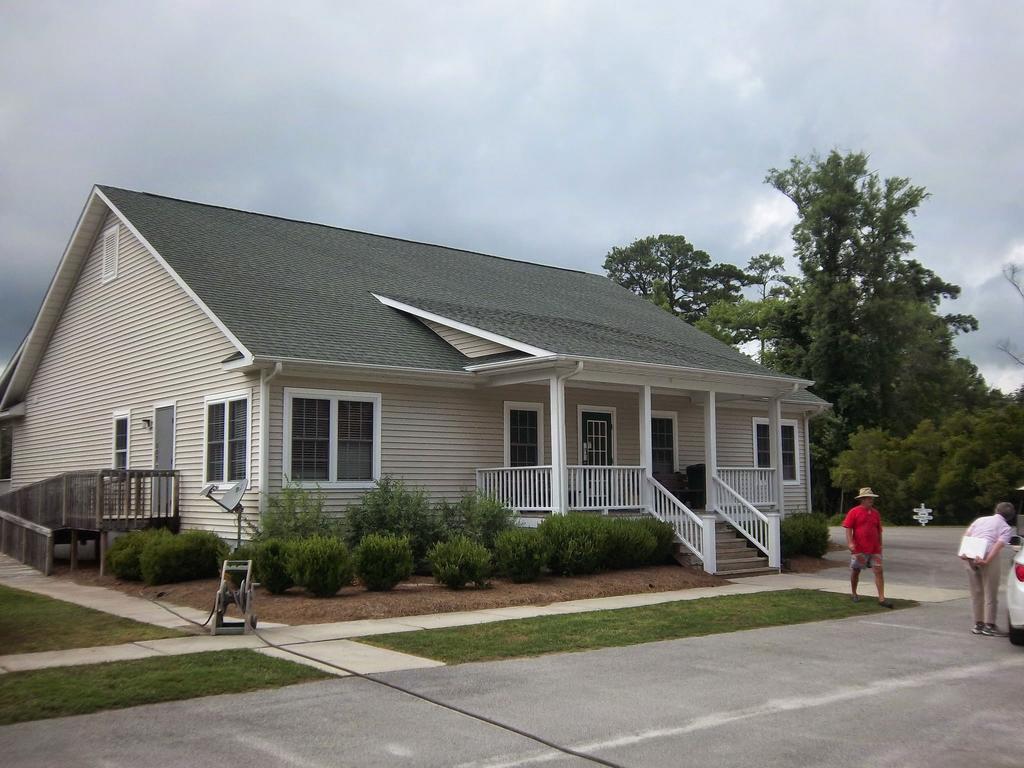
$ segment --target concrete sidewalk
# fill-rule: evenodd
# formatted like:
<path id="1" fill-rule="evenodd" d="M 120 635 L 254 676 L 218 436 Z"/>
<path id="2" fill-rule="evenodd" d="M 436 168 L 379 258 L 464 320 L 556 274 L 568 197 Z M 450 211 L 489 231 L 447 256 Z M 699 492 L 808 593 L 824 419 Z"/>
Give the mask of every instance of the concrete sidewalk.
<path id="1" fill-rule="evenodd" d="M 746 578 L 723 586 L 567 601 L 538 606 L 520 606 L 459 612 L 293 626 L 264 625 L 257 636 L 197 636 L 137 642 L 111 646 L 0 656 L 0 671 L 7 672 L 238 648 L 245 648 L 319 668 L 339 675 L 344 673 L 316 662 L 330 662 L 364 674 L 437 666 L 443 663 L 353 642 L 351 638 L 389 633 L 472 625 L 515 619 L 617 609 L 720 596 L 797 589 L 807 589 L 843 593 L 850 589 L 845 582 L 812 574 L 782 574 Z M 0 555 L 0 583 L 139 621 L 172 628 L 193 627 L 152 602 L 102 587 L 86 587 L 64 580 L 47 577 Z M 887 596 L 924 602 L 942 602 L 968 597 L 967 591 L 888 583 Z M 169 606 L 198 623 L 207 615 L 194 609 Z M 293 650 L 312 658 L 299 657 L 286 651 Z"/>

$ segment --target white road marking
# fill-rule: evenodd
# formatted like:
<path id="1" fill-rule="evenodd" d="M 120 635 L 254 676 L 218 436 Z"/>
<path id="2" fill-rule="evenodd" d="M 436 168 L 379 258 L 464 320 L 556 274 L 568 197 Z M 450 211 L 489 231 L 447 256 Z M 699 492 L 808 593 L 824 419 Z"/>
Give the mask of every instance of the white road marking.
<path id="1" fill-rule="evenodd" d="M 940 630 L 923 627 L 888 622 L 866 621 L 859 622 L 877 626 L 890 627 L 914 630 L 927 633 L 951 636 L 962 638 L 966 638 L 967 632 L 956 632 L 945 630 Z"/>
<path id="2" fill-rule="evenodd" d="M 267 740 L 248 734 L 246 735 L 236 735 L 235 740 L 241 745 L 267 754 L 284 764 L 301 768 L 337 768 L 337 765 L 332 765 L 310 760 L 294 754 Z"/>
<path id="3" fill-rule="evenodd" d="M 1000 661 L 963 667 L 949 668 L 911 676 L 878 680 L 866 686 L 839 688 L 831 692 L 815 696 L 772 699 L 755 706 L 703 715 L 679 726 L 646 730 L 605 740 L 573 745 L 573 750 L 592 754 L 648 741 L 678 736 L 706 730 L 744 720 L 830 705 L 857 699 L 880 696 L 898 691 L 969 679 L 1002 671 L 1008 668 L 1024 666 L 1024 657 L 1016 657 Z M 458 768 L 516 768 L 520 766 L 549 762 L 564 757 L 563 752 L 545 751 L 530 756 L 510 758 L 503 756 L 491 760 L 461 764 Z"/>

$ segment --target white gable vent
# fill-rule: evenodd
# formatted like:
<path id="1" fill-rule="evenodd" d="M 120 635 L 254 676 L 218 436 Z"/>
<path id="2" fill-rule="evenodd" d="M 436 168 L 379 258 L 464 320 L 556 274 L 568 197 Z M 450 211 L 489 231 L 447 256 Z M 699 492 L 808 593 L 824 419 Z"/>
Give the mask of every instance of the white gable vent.
<path id="1" fill-rule="evenodd" d="M 104 231 L 102 237 L 102 281 L 105 283 L 116 278 L 118 269 L 119 225 L 115 224 Z"/>

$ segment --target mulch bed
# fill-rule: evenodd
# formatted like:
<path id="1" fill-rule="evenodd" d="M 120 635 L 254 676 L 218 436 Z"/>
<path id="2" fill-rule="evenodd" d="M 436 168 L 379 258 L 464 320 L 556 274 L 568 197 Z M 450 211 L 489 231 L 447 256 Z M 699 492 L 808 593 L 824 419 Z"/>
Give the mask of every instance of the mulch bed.
<path id="1" fill-rule="evenodd" d="M 450 590 L 434 582 L 431 577 L 417 576 L 401 584 L 392 592 L 370 592 L 359 586 L 346 587 L 333 598 L 312 598 L 296 587 L 281 595 L 272 595 L 261 589 L 256 590 L 256 614 L 260 620 L 295 625 L 473 610 L 523 605 L 542 605 L 560 601 L 724 585 L 729 582 L 695 568 L 667 565 L 630 570 L 609 572 L 582 577 L 545 577 L 533 583 L 519 584 L 494 578 L 489 587 Z M 210 611 L 219 582 L 212 579 L 150 587 L 134 582 L 123 582 L 109 575 L 100 577 L 96 567 L 84 561 L 73 576 L 63 562 L 55 568 L 55 576 L 82 584 L 114 588 L 131 595 L 154 598 L 162 591 L 161 602 Z"/>

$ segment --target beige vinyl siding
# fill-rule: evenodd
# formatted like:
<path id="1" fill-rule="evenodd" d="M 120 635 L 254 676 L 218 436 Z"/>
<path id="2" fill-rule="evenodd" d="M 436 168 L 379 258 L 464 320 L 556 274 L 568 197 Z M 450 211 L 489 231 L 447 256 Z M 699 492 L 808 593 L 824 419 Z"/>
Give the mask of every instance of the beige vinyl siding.
<path id="1" fill-rule="evenodd" d="M 470 358 L 474 358 L 514 351 L 506 346 L 441 324 L 424 318 L 423 322 L 432 330 L 461 353 Z"/>
<path id="2" fill-rule="evenodd" d="M 282 466 L 284 433 L 283 418 L 284 388 L 290 388 L 377 393 L 381 394 L 381 472 L 422 488 L 434 499 L 454 499 L 476 487 L 476 468 L 502 467 L 504 460 L 504 401 L 542 403 L 544 407 L 544 454 L 546 463 L 550 461 L 548 391 L 546 387 L 530 386 L 472 389 L 324 379 L 292 378 L 282 375 L 272 380 L 270 395 L 270 487 L 272 492 L 281 488 L 283 473 L 291 470 Z M 338 512 L 362 496 L 366 490 L 324 488 L 329 511 Z"/>
<path id="3" fill-rule="evenodd" d="M 155 402 L 173 400 L 176 404 L 175 466 L 181 473 L 180 506 L 184 527 L 212 529 L 233 536 L 231 517 L 197 494 L 203 485 L 205 395 L 248 390 L 250 398 L 250 477 L 258 477 L 259 395 L 258 376 L 222 370 L 222 361 L 237 350 L 122 223 L 120 230 L 117 278 L 102 283 L 102 236 L 94 243 L 26 395 L 26 415 L 17 428 L 12 481 L 15 488 L 65 471 L 108 468 L 112 462 L 112 413 L 129 408 L 130 468 L 143 469 L 153 467 L 153 429 L 144 427 L 143 419 L 152 419 Z M 255 513 L 258 506 L 255 481 L 242 503 Z M 111 213 L 99 233 L 118 221 Z"/>

